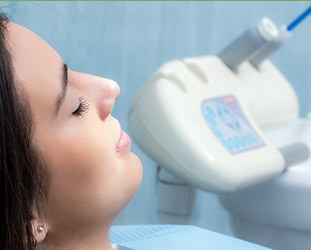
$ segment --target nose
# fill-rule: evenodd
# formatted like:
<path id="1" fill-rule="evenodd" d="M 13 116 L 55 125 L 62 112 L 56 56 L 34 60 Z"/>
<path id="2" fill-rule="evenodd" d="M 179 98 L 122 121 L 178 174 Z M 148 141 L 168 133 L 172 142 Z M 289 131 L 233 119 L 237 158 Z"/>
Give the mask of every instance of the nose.
<path id="1" fill-rule="evenodd" d="M 113 108 L 115 102 L 120 94 L 120 90 L 119 86 L 115 81 L 101 77 L 80 72 L 76 72 L 69 69 L 69 81 L 71 85 L 85 93 L 94 103 L 98 112 L 99 117 L 103 120 L 110 114 Z"/>
<path id="2" fill-rule="evenodd" d="M 96 100 L 97 105 L 97 109 L 101 120 L 105 120 L 109 115 L 112 111 L 115 102 L 119 96 L 120 92 L 120 88 L 118 84 L 114 81 L 109 79 L 102 78 L 101 81 L 102 82 L 99 87 L 98 91 L 97 102 Z"/>

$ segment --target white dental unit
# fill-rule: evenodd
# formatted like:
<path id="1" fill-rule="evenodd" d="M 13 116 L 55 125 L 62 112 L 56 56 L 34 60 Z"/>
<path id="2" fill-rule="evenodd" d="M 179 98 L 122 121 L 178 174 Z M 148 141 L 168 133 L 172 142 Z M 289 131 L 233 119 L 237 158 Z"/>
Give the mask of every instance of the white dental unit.
<path id="1" fill-rule="evenodd" d="M 219 54 L 194 58 L 186 58 L 169 62 L 163 65 L 142 88 L 136 98 L 129 113 L 130 132 L 135 141 L 158 165 L 158 210 L 163 222 L 169 223 L 174 222 L 186 223 L 190 218 L 194 201 L 194 187 L 217 193 L 227 193 L 243 189 L 272 180 L 282 175 L 288 167 L 307 160 L 309 156 L 309 149 L 306 143 L 297 140 L 279 148 L 270 142 L 265 133 L 274 129 L 281 128 L 294 121 L 299 120 L 299 107 L 297 97 L 292 86 L 277 68 L 266 58 L 279 47 L 291 34 L 291 30 L 310 13 L 311 7 L 290 26 L 278 30 L 269 19 L 263 18 L 253 27 L 245 32 Z M 169 220 L 174 212 L 180 215 L 179 219 Z"/>

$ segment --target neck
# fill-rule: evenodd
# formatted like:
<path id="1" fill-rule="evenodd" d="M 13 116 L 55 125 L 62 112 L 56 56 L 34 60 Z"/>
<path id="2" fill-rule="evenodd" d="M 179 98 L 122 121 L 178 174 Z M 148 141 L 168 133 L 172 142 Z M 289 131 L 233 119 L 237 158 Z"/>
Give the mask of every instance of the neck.
<path id="1" fill-rule="evenodd" d="M 46 239 L 40 244 L 38 249 L 42 249 L 69 250 L 83 250 L 87 249 L 98 250 L 112 250 L 112 248 L 109 237 L 109 227 L 105 228 L 96 228 L 91 230 L 83 228 L 82 230 L 78 230 L 70 231 L 66 233 L 65 232 L 53 233 L 54 232 L 48 233 Z"/>

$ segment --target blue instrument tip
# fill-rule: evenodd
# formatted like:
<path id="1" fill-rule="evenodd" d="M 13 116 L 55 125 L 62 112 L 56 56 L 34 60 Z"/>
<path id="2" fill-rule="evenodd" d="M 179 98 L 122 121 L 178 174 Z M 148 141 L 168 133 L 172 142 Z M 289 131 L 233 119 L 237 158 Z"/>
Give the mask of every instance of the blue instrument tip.
<path id="1" fill-rule="evenodd" d="M 291 31 L 301 22 L 310 14 L 311 14 L 311 6 L 305 11 L 290 24 L 287 26 L 287 30 L 290 31 Z"/>

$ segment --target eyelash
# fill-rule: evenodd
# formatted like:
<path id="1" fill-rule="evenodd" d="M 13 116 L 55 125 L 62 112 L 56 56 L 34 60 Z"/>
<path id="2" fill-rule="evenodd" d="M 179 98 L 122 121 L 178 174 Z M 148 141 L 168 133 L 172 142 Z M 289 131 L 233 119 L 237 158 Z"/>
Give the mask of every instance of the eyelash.
<path id="1" fill-rule="evenodd" d="M 79 106 L 72 114 L 76 116 L 82 116 L 88 111 L 89 107 L 89 101 L 82 96 L 80 97 L 79 98 L 80 103 Z"/>

